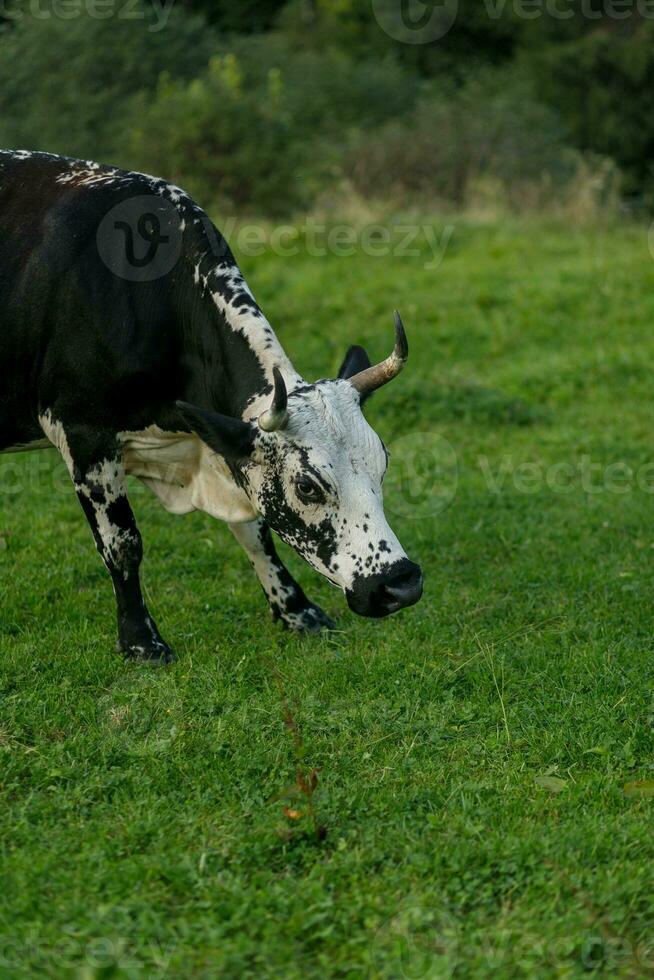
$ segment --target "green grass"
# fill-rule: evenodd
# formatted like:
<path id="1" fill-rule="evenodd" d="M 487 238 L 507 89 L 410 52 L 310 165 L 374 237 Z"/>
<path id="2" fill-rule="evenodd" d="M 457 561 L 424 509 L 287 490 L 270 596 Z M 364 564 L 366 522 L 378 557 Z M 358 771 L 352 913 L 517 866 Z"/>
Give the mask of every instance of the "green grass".
<path id="1" fill-rule="evenodd" d="M 649 976 L 654 968 L 654 798 L 623 793 L 624 783 L 654 779 L 654 470 L 641 470 L 654 459 L 654 266 L 644 229 L 578 230 L 546 225 L 483 227 L 460 223 L 439 269 L 426 272 L 422 258 L 249 258 L 243 269 L 296 365 L 310 378 L 334 372 L 348 343 L 363 342 L 379 357 L 389 349 L 394 305 L 403 312 L 413 353 L 405 376 L 373 399 L 367 414 L 394 451 L 396 474 L 419 457 L 415 446 L 453 447 L 459 483 L 447 510 L 439 493 L 455 488 L 452 466 L 436 473 L 433 491 L 406 508 L 401 483 L 391 477 L 387 497 L 399 538 L 426 570 L 426 594 L 421 605 L 385 622 L 354 619 L 337 593 L 291 556 L 290 563 L 312 596 L 339 620 L 339 633 L 318 640 L 292 637 L 273 628 L 255 580 L 227 529 L 200 515 L 172 518 L 138 485 L 132 495 L 146 546 L 144 579 L 153 612 L 180 657 L 173 669 L 157 670 L 123 663 L 115 654 L 112 591 L 59 461 L 50 452 L 0 459 L 0 874 L 0 977 L 459 977 Z M 321 770 L 314 805 L 327 839 L 317 841 L 309 821 L 284 815 L 298 768 Z M 284 723 L 278 679 L 303 734 L 299 752 Z M 566 494 L 547 486 L 557 462 L 575 466 Z M 608 468 L 621 461 L 635 472 L 625 493 Z"/>

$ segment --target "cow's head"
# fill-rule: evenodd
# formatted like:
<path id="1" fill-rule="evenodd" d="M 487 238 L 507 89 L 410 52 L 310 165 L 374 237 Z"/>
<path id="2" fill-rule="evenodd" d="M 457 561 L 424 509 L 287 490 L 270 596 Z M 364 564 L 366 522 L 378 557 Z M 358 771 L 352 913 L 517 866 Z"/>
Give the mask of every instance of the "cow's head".
<path id="1" fill-rule="evenodd" d="M 397 376 L 407 362 L 408 346 L 400 317 L 396 313 L 396 340 L 392 355 L 374 367 L 361 347 L 350 348 L 336 380 L 326 380 L 287 391 L 281 373 L 275 368 L 273 403 L 255 422 L 242 422 L 180 404 L 181 410 L 200 437 L 229 462 L 235 477 L 273 530 L 316 569 L 345 592 L 350 609 L 362 616 L 382 617 L 418 602 L 422 593 L 422 575 L 419 566 L 409 560 L 387 522 L 383 509 L 382 484 L 389 457 L 381 440 L 367 422 L 360 407 L 372 392 Z"/>

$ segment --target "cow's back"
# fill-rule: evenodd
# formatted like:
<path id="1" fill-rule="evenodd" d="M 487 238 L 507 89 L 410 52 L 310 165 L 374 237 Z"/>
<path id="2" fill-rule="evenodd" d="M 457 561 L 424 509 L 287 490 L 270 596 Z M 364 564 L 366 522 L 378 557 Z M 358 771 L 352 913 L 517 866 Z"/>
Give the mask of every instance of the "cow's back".
<path id="1" fill-rule="evenodd" d="M 184 270 L 181 258 L 158 276 L 120 265 L 115 245 L 128 246 L 130 202 L 161 199 L 162 182 L 143 176 L 45 154 L 0 153 L 0 306 L 3 324 L 0 330 L 0 447 L 39 438 L 38 413 L 56 405 L 62 415 L 73 414 L 80 422 L 117 428 L 151 416 L 160 392 L 178 387 L 174 374 L 180 369 L 181 341 L 175 304 Z M 162 202 L 170 213 L 171 202 Z"/>

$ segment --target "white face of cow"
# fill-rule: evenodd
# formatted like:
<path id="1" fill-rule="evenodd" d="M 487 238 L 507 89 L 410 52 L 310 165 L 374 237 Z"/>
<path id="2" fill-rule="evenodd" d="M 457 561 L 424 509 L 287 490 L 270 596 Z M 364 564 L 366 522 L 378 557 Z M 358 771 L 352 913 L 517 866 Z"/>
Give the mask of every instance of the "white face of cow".
<path id="1" fill-rule="evenodd" d="M 182 404 L 178 404 L 188 423 L 208 445 L 229 461 L 234 475 L 254 506 L 274 531 L 316 569 L 344 591 L 351 609 L 362 616 L 382 617 L 417 602 L 423 593 L 421 568 L 409 560 L 387 522 L 383 509 L 382 482 L 389 460 L 382 441 L 365 420 L 360 406 L 366 395 L 398 374 L 406 360 L 407 346 L 401 322 L 397 316 L 395 352 L 381 364 L 373 368 L 361 348 L 351 348 L 338 380 L 324 381 L 294 389 L 288 396 L 283 378 L 276 368 L 272 407 L 251 423 L 229 419 Z"/>
<path id="2" fill-rule="evenodd" d="M 282 430 L 257 435 L 252 461 L 245 468 L 247 488 L 256 506 L 279 536 L 328 579 L 343 590 L 353 611 L 366 616 L 384 616 L 420 599 L 423 583 L 419 568 L 411 563 L 387 522 L 383 509 L 382 484 L 388 461 L 384 445 L 363 416 L 358 393 L 347 380 L 321 382 L 292 392 L 288 399 L 288 421 Z"/>

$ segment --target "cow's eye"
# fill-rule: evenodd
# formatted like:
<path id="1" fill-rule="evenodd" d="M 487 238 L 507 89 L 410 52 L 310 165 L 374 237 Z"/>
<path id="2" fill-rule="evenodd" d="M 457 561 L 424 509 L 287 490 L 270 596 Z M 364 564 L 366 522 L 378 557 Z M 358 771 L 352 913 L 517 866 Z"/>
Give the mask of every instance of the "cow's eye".
<path id="1" fill-rule="evenodd" d="M 316 503 L 324 500 L 324 495 L 322 491 L 312 480 L 305 476 L 299 476 L 296 480 L 295 485 L 298 496 L 303 502 L 310 503 Z"/>

